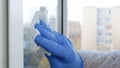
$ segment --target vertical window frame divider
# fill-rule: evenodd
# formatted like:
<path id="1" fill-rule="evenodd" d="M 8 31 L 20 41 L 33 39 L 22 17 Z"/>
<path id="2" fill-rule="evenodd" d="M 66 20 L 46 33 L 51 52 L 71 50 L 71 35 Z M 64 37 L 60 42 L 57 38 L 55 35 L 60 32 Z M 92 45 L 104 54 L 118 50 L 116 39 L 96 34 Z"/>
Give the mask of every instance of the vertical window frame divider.
<path id="1" fill-rule="evenodd" d="M 58 0 L 58 31 L 62 34 L 63 34 L 68 37 L 69 34 L 68 29 L 69 29 L 67 17 L 67 0 Z"/>

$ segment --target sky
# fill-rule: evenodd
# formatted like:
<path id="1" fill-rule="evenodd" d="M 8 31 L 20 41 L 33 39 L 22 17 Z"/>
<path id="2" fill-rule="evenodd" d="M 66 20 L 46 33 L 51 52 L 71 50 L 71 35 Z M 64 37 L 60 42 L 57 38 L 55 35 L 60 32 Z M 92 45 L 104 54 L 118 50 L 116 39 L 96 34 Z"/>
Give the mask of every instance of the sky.
<path id="1" fill-rule="evenodd" d="M 83 22 L 82 21 L 83 12 L 81 11 L 83 11 L 83 7 L 91 7 L 89 6 L 96 7 L 107 7 L 120 6 L 120 0 L 68 0 L 68 4 L 67 2 L 68 8 L 68 20 L 75 21 Z M 48 16 L 54 15 L 53 16 L 57 17 L 57 10 L 56 10 L 57 8 L 58 0 L 23 0 L 23 20 L 24 24 L 28 22 L 32 22 L 31 21 L 35 13 L 35 11 L 39 10 L 40 6 L 46 6 L 46 7 L 48 10 Z"/>

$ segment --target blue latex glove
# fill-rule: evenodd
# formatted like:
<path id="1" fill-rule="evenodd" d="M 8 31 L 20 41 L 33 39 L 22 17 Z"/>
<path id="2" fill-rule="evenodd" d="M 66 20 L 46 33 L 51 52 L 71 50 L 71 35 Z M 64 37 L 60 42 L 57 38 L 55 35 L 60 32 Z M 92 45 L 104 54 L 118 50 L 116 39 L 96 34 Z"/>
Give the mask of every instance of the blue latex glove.
<path id="1" fill-rule="evenodd" d="M 57 32 L 51 30 L 48 26 L 49 25 L 47 25 L 42 21 L 40 21 L 40 23 L 35 25 L 35 27 L 41 34 L 42 35 L 37 35 L 35 39 L 35 41 L 37 45 L 42 47 L 43 48 L 47 51 L 51 53 L 52 54 L 51 56 L 47 56 L 46 54 L 46 56 L 48 59 L 50 63 L 51 67 L 52 68 L 84 68 L 83 66 L 83 62 L 81 56 L 77 53 L 72 44 L 71 41 L 64 36 Z"/>

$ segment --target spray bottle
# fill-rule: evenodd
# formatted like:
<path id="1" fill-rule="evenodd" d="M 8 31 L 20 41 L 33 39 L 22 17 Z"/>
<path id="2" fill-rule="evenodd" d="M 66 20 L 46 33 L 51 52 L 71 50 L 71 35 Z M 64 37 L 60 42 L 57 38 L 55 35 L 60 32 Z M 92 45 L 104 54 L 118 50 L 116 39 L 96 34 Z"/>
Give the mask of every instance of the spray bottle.
<path id="1" fill-rule="evenodd" d="M 40 32 L 37 31 L 34 27 L 34 25 L 37 23 L 41 23 L 39 21 L 41 20 L 45 22 L 47 22 L 47 14 L 48 12 L 45 7 L 40 7 L 40 10 L 36 11 L 31 24 L 31 34 L 32 42 L 31 40 L 32 46 L 32 50 L 36 51 L 40 49 L 42 49 L 43 53 L 47 54 L 49 57 L 51 54 L 39 46 L 34 42 L 34 38 L 39 34 L 40 36 Z"/>

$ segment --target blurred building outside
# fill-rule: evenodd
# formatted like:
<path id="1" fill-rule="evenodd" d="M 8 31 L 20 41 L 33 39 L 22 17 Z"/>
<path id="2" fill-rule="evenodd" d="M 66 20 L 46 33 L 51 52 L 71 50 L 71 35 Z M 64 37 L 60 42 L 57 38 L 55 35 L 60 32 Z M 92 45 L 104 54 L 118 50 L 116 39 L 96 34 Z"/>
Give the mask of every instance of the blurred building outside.
<path id="1" fill-rule="evenodd" d="M 68 31 L 69 29 L 69 37 L 74 46 L 77 50 L 77 51 L 81 49 L 81 27 L 80 22 L 76 21 L 68 21 L 69 25 L 68 24 L 69 28 Z"/>
<path id="2" fill-rule="evenodd" d="M 119 10 L 120 12 L 120 7 L 104 8 L 89 7 L 85 7 L 83 10 L 84 14 L 83 15 L 83 24 L 81 26 L 81 40 L 82 44 L 81 45 L 81 49 L 97 50 L 103 51 L 104 50 L 120 49 L 120 26 L 119 28 L 120 22 L 120 15 Z"/>

